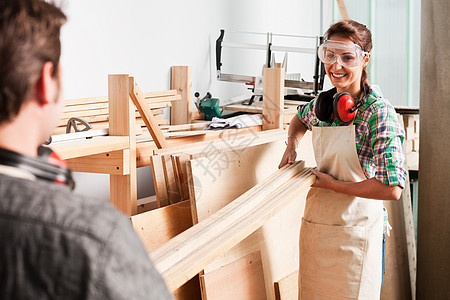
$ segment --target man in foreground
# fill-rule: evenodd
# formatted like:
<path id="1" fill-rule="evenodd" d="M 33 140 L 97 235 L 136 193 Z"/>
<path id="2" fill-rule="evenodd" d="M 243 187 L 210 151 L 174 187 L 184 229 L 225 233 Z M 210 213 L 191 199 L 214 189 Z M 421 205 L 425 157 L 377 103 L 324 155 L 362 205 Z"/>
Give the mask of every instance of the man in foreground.
<path id="1" fill-rule="evenodd" d="M 60 42 L 60 29 L 67 18 L 59 8 L 42 0 L 1 0 L 0 5 L 0 242 L 0 299 L 172 299 L 163 280 L 150 261 L 144 248 L 127 218 L 107 203 L 96 202 L 73 194 L 71 190 L 72 182 L 70 170 L 54 164 L 57 160 L 54 155 L 49 156 L 50 149 L 40 147 L 56 126 L 62 107 L 61 93 Z"/>

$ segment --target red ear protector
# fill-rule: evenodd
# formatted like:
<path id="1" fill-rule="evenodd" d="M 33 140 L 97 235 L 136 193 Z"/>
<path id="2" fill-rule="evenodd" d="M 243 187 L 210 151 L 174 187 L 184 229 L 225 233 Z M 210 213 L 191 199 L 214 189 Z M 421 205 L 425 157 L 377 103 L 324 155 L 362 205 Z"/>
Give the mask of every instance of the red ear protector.
<path id="1" fill-rule="evenodd" d="M 354 102 L 353 98 L 350 94 L 345 92 L 337 94 L 337 90 L 336 88 L 320 93 L 318 97 L 316 98 L 314 108 L 315 113 L 318 119 L 322 121 L 331 121 L 333 114 L 341 121 L 346 123 L 352 121 L 356 114 L 356 110 L 365 102 L 369 93 L 367 93 L 367 89 L 365 86 L 364 91 L 364 95 L 362 99 L 356 103 Z"/>
<path id="2" fill-rule="evenodd" d="M 31 173 L 39 179 L 41 179 L 68 186 L 72 189 L 74 188 L 74 182 L 71 171 L 67 167 L 67 163 L 59 158 L 50 148 L 41 146 L 38 149 L 38 157 L 35 158 L 5 149 L 0 148 L 0 165 L 6 165 L 23 169 Z"/>

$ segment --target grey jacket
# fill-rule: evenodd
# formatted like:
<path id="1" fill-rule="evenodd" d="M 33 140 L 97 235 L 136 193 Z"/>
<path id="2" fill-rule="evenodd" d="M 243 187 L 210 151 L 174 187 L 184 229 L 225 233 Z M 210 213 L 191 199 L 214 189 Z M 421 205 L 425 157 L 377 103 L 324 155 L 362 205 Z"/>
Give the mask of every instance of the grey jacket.
<path id="1" fill-rule="evenodd" d="M 73 194 L 67 187 L 38 180 L 30 180 L 11 177 L 0 174 L 0 299 L 172 299 L 167 287 L 149 259 L 148 255 L 127 218 L 109 204 L 82 198 Z"/>

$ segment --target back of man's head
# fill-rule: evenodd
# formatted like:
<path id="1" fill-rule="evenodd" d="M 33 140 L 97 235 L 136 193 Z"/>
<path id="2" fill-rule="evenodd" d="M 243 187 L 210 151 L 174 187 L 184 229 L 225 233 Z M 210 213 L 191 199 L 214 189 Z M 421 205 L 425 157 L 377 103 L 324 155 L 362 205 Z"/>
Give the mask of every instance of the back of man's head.
<path id="1" fill-rule="evenodd" d="M 0 120 L 0 124 L 11 121 L 19 112 L 23 104 L 33 96 L 35 84 L 39 79 L 43 67 L 46 62 L 53 62 L 53 76 L 57 75 L 61 51 L 60 36 L 60 28 L 65 23 L 66 17 L 62 11 L 54 5 L 41 0 L 0 0 L 0 7 Z"/>

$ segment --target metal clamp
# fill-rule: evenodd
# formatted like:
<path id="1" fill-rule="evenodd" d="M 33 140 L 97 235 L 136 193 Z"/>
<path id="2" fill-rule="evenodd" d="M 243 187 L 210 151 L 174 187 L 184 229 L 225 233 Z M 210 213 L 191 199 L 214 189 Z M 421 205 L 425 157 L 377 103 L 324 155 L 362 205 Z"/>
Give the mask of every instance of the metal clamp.
<path id="1" fill-rule="evenodd" d="M 66 133 L 70 133 L 71 131 L 72 126 L 74 130 L 74 132 L 78 132 L 87 131 L 93 128 L 92 127 L 88 122 L 83 119 L 75 117 L 73 117 L 69 119 L 66 126 Z M 82 129 L 79 128 L 77 122 L 81 123 L 85 127 Z"/>

